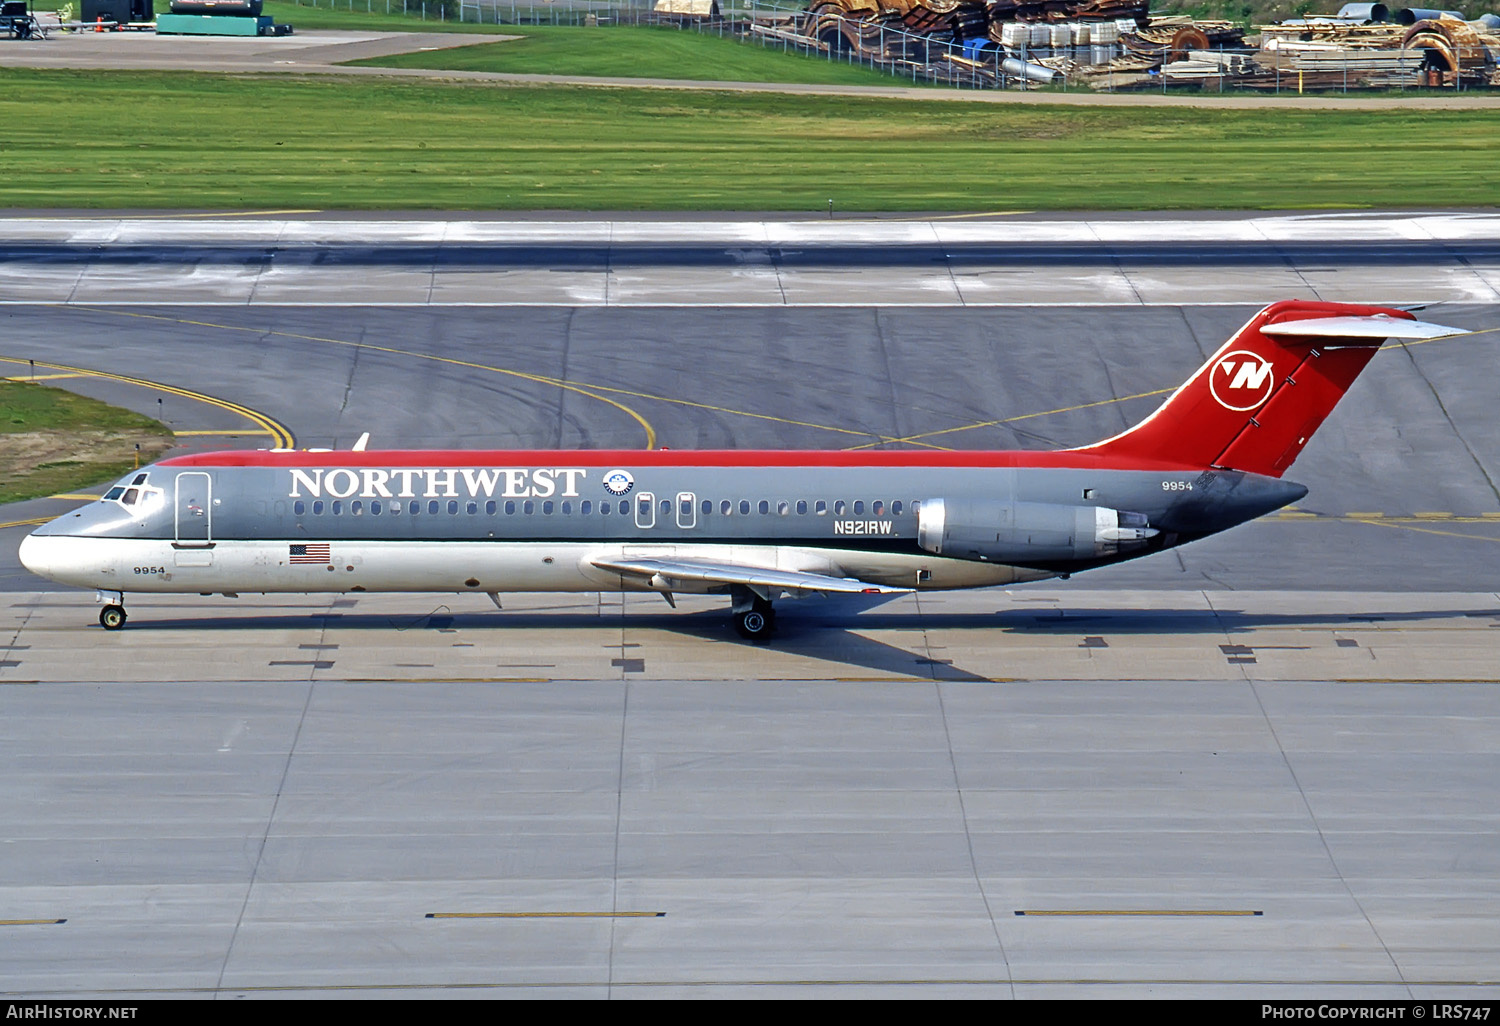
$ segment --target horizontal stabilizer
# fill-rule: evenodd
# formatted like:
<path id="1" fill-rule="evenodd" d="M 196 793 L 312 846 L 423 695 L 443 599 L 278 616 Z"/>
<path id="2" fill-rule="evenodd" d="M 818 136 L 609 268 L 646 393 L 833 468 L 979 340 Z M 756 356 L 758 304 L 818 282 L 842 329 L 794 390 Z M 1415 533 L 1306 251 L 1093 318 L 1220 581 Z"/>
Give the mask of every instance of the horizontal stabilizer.
<path id="1" fill-rule="evenodd" d="M 1287 321 L 1266 325 L 1260 329 L 1262 334 L 1272 336 L 1335 338 L 1403 339 L 1429 339 L 1465 333 L 1467 329 L 1449 327 L 1432 323 L 1375 315 L 1332 317 Z"/>
<path id="2" fill-rule="evenodd" d="M 1186 467 L 1225 468 L 1280 478 L 1387 339 L 1428 339 L 1463 334 L 1463 330 L 1417 321 L 1410 312 L 1394 308 L 1299 300 L 1275 303 L 1256 314 L 1151 415 L 1134 427 L 1101 442 L 1075 450 L 1119 460 L 1170 461 Z"/>
<path id="3" fill-rule="evenodd" d="M 873 584 L 850 578 L 839 578 L 807 572 L 778 570 L 731 563 L 724 563 L 678 557 L 670 559 L 650 558 L 612 559 L 596 559 L 591 561 L 593 566 L 614 573 L 651 580 L 659 577 L 666 586 L 676 582 L 694 582 L 780 589 L 790 591 L 831 592 L 854 594 L 868 593 L 885 594 L 909 592 L 914 589 Z"/>

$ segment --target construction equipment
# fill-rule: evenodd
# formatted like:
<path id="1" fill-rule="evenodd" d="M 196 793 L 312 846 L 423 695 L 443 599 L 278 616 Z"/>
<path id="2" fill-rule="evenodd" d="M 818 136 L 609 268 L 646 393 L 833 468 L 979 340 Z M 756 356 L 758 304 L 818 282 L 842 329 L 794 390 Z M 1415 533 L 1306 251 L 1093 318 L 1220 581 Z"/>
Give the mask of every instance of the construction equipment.
<path id="1" fill-rule="evenodd" d="M 171 14 L 157 16 L 156 29 L 158 35 L 277 36 L 293 34 L 292 25 L 278 24 L 270 17 L 262 14 L 262 0 L 171 0 Z"/>
<path id="2" fill-rule="evenodd" d="M 27 0 L 3 0 L 0 4 L 0 36 L 7 36 L 13 39 L 28 39 L 41 36 L 41 31 L 37 21 L 30 9 Z"/>
<path id="3" fill-rule="evenodd" d="M 80 21 L 90 26 L 102 24 L 112 29 L 149 27 L 155 16 L 153 0 L 80 0 Z"/>

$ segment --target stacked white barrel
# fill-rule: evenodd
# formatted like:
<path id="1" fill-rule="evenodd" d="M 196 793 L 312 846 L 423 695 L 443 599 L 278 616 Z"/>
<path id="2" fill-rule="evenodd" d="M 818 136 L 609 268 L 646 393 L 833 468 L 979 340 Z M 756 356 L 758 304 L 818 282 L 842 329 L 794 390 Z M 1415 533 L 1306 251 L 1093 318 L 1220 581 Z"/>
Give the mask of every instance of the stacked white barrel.
<path id="1" fill-rule="evenodd" d="M 1053 55 L 1068 55 L 1080 63 L 1107 64 L 1119 54 L 1119 40 L 1122 32 L 1136 30 L 1134 21 L 1082 21 L 1053 23 L 1011 22 L 1002 24 L 1000 42 L 1009 53 L 1017 55 L 1024 51 L 1030 57 Z"/>
<path id="2" fill-rule="evenodd" d="M 1118 23 L 1113 22 L 1101 22 L 1091 26 L 1090 36 L 1092 47 L 1092 63 L 1096 65 L 1108 64 L 1115 57 L 1119 35 Z"/>

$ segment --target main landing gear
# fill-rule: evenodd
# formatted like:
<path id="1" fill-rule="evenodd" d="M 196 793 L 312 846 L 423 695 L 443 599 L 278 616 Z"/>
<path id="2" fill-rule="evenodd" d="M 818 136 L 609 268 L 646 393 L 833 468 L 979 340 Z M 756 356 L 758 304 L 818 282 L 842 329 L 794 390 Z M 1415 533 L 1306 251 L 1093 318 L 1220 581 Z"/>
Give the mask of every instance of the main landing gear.
<path id="1" fill-rule="evenodd" d="M 737 586 L 732 591 L 732 620 L 735 628 L 741 637 L 756 643 L 763 643 L 769 640 L 775 628 L 775 612 L 770 601 L 747 588 Z"/>
<path id="2" fill-rule="evenodd" d="M 105 630 L 116 631 L 122 629 L 127 621 L 127 614 L 123 604 L 123 592 L 97 592 L 96 599 L 104 604 L 99 615 L 100 624 Z"/>

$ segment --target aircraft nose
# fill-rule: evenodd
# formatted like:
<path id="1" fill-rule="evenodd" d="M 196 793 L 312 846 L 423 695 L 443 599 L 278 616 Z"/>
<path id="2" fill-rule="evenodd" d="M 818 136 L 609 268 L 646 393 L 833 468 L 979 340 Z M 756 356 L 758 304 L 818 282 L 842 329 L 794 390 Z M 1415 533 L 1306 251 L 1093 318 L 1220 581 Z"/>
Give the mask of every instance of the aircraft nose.
<path id="1" fill-rule="evenodd" d="M 55 545 L 54 539 L 40 537 L 34 532 L 21 540 L 18 552 L 19 560 L 27 570 L 36 575 L 50 578 L 52 565 L 51 551 Z"/>

